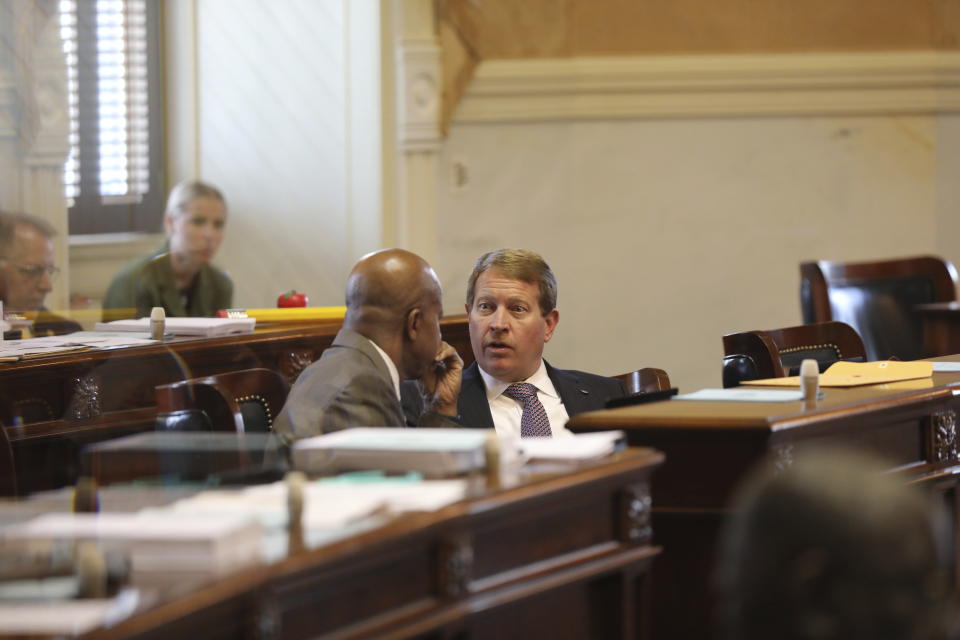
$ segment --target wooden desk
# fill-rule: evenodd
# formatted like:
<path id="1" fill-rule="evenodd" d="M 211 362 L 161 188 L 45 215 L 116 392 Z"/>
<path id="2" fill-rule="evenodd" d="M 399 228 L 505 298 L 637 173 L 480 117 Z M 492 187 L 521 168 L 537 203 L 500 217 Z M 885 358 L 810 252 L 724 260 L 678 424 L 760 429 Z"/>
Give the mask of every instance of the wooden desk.
<path id="1" fill-rule="evenodd" d="M 917 305 L 916 311 L 920 314 L 923 332 L 924 348 L 926 353 L 931 356 L 942 356 L 960 353 L 960 302 L 952 301 L 953 302 L 936 303 Z"/>
<path id="2" fill-rule="evenodd" d="M 846 445 L 883 454 L 905 482 L 923 482 L 939 493 L 952 510 L 956 531 L 960 453 L 957 432 L 957 412 L 960 407 L 960 374 L 936 374 L 925 388 L 910 389 L 891 385 L 825 390 L 825 398 L 814 409 L 805 409 L 801 403 L 758 403 L 702 402 L 676 400 L 585 414 L 574 417 L 567 427 L 576 432 L 624 428 L 631 446 L 651 446 L 666 453 L 667 463 L 659 474 L 653 493 L 653 519 L 656 542 L 666 549 L 654 570 L 654 636 L 658 638 L 710 638 L 712 600 L 710 593 L 715 548 L 732 490 L 754 464 L 769 452 L 778 465 L 789 465 L 794 455 L 812 444 Z"/>
<path id="3" fill-rule="evenodd" d="M 432 513 L 407 515 L 371 532 L 287 558 L 273 565 L 244 572 L 161 605 L 110 628 L 89 635 L 88 640 L 111 640 L 135 638 L 334 638 L 648 638 L 649 567 L 660 550 L 652 546 L 649 525 L 650 474 L 664 459 L 658 452 L 644 449 L 619 452 L 600 464 L 572 473 L 535 476 L 500 489 L 477 478 L 473 498 Z"/>
<path id="4" fill-rule="evenodd" d="M 77 451 L 85 444 L 153 429 L 156 412 L 154 389 L 157 385 L 241 369 L 264 367 L 280 372 L 291 382 L 330 345 L 341 325 L 339 321 L 292 327 L 280 324 L 259 329 L 255 334 L 202 339 L 178 338 L 153 346 L 86 352 L 14 363 L 0 363 L 0 425 L 4 426 L 13 452 L 20 494 L 72 484 L 77 476 Z M 441 320 L 443 338 L 456 348 L 467 364 L 473 361 L 465 316 L 454 316 Z"/>

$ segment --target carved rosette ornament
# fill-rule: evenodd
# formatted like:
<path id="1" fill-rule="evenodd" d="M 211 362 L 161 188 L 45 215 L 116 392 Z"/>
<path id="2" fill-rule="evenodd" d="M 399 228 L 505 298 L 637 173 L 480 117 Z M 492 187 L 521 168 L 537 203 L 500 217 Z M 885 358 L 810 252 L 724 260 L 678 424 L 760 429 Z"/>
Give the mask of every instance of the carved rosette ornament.
<path id="1" fill-rule="evenodd" d="M 628 486 L 622 493 L 622 511 L 621 515 L 623 539 L 628 542 L 636 544 L 648 542 L 652 539 L 652 526 L 651 515 L 652 501 L 649 485 L 645 483 L 639 483 Z"/>
<path id="2" fill-rule="evenodd" d="M 473 548 L 469 539 L 465 536 L 447 540 L 441 549 L 440 566 L 440 590 L 443 595 L 453 598 L 460 597 L 467 594 L 470 579 L 473 569 Z"/>
<path id="3" fill-rule="evenodd" d="M 935 461 L 941 462 L 954 460 L 958 458 L 957 426 L 957 413 L 953 410 L 947 410 L 933 413 L 930 418 L 934 447 L 933 453 Z"/>
<path id="4" fill-rule="evenodd" d="M 100 399 L 101 390 L 99 380 L 95 374 L 91 373 L 85 376 L 72 379 L 74 390 L 69 405 L 67 415 L 74 420 L 80 420 L 98 417 L 102 414 Z"/>
<path id="5" fill-rule="evenodd" d="M 794 448 L 792 444 L 786 444 L 775 446 L 772 451 L 773 455 L 773 464 L 775 469 L 779 472 L 787 470 L 793 465 L 794 457 Z"/>
<path id="6" fill-rule="evenodd" d="M 255 636 L 256 640 L 274 640 L 281 637 L 281 618 L 279 608 L 275 598 L 271 596 L 265 596 L 261 598 L 255 614 Z"/>
<path id="7" fill-rule="evenodd" d="M 279 362 L 279 373 L 291 384 L 293 384 L 305 368 L 306 368 L 317 358 L 315 353 L 311 348 L 288 352 L 280 357 Z"/>

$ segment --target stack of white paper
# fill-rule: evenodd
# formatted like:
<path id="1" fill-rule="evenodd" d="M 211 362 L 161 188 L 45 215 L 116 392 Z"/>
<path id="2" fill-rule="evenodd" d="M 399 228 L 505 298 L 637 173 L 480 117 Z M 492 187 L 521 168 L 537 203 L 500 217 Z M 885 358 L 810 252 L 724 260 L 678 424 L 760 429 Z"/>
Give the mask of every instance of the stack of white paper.
<path id="1" fill-rule="evenodd" d="M 412 511 L 432 511 L 464 499 L 466 492 L 466 480 L 423 480 L 414 474 L 409 476 L 352 479 L 345 476 L 310 482 L 305 486 L 302 522 L 308 546 L 315 547 L 375 526 L 400 513 Z M 176 502 L 168 507 L 154 511 L 152 515 L 160 517 L 169 512 L 174 518 L 212 518 L 241 517 L 259 521 L 266 533 L 262 552 L 265 560 L 278 560 L 286 554 L 286 530 L 288 522 L 287 487 L 285 481 L 237 490 L 210 490 Z"/>
<path id="2" fill-rule="evenodd" d="M 165 321 L 165 332 L 176 335 L 197 336 L 204 336 L 208 337 L 242 333 L 252 333 L 255 327 L 256 318 L 210 318 L 188 317 L 167 317 Z M 109 322 L 98 322 L 95 326 L 96 331 L 119 331 L 150 332 L 150 318 L 141 318 L 133 320 L 120 320 Z"/>
<path id="3" fill-rule="evenodd" d="M 524 457 L 531 461 L 581 461 L 602 458 L 614 452 L 623 443 L 625 436 L 623 431 L 618 430 L 576 434 L 572 437 L 552 438 L 524 438 L 520 440 L 520 446 Z"/>
<path id="4" fill-rule="evenodd" d="M 76 539 L 95 540 L 104 551 L 122 553 L 130 559 L 134 583 L 141 577 L 147 579 L 152 574 L 188 573 L 192 576 L 220 576 L 260 562 L 263 532 L 259 524 L 246 517 L 225 515 L 216 518 L 180 517 L 119 513 L 90 514 L 82 513 L 50 513 L 29 521 L 0 529 L 0 539 L 13 540 Z"/>
<path id="5" fill-rule="evenodd" d="M 292 453 L 294 468 L 309 473 L 324 473 L 337 471 L 374 469 L 393 472 L 416 471 L 432 476 L 454 475 L 485 467 L 485 447 L 488 431 L 475 429 L 442 429 L 354 428 L 301 440 L 294 444 Z"/>
<path id="6" fill-rule="evenodd" d="M 40 602 L 22 602 L 0 603 L 0 634 L 15 636 L 74 636 L 91 631 L 99 627 L 110 626 L 131 615 L 136 609 L 141 600 L 139 592 L 135 589 L 124 589 L 115 598 L 74 600 L 55 600 Z"/>

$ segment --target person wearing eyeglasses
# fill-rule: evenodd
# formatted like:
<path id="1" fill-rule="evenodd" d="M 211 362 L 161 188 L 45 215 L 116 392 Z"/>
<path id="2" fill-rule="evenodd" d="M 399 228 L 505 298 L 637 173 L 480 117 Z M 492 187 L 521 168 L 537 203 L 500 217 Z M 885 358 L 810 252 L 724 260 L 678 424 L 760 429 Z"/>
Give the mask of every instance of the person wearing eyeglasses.
<path id="1" fill-rule="evenodd" d="M 103 302 L 104 320 L 149 316 L 153 307 L 163 307 L 167 316 L 209 317 L 231 306 L 234 283 L 226 273 L 211 263 L 223 239 L 227 220 L 227 206 L 220 189 L 200 181 L 183 181 L 171 190 L 164 215 L 165 241 L 158 249 L 129 263 L 111 281 Z"/>
<path id="2" fill-rule="evenodd" d="M 56 233 L 51 225 L 41 218 L 25 214 L 0 212 L 0 299 L 4 304 L 4 314 L 16 316 L 33 322 L 29 329 L 33 336 L 58 335 L 80 330 L 81 326 L 77 323 L 50 312 L 44 306 L 45 297 L 53 288 L 53 281 L 59 270 L 54 264 L 54 254 L 52 238 Z"/>

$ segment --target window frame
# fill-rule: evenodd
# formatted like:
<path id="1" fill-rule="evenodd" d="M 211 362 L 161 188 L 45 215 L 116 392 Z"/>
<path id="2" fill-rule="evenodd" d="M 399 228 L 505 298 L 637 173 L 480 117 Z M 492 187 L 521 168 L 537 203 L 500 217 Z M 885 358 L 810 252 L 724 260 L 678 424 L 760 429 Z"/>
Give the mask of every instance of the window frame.
<path id="1" fill-rule="evenodd" d="M 125 196 L 102 196 L 99 192 L 99 131 L 97 109 L 98 78 L 97 69 L 97 10 L 95 0 L 77 0 L 77 36 L 78 156 L 79 172 L 78 193 L 68 211 L 68 227 L 70 235 L 138 232 L 142 233 L 157 232 L 161 227 L 165 198 L 163 139 L 163 82 L 161 58 L 161 18 L 160 3 L 150 0 L 145 2 L 147 75 L 148 141 L 148 159 L 149 167 L 147 192 L 136 202 L 124 202 Z"/>

